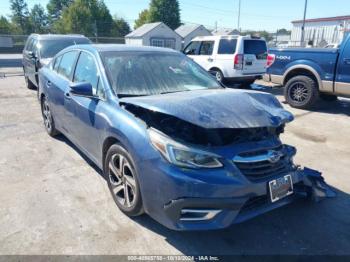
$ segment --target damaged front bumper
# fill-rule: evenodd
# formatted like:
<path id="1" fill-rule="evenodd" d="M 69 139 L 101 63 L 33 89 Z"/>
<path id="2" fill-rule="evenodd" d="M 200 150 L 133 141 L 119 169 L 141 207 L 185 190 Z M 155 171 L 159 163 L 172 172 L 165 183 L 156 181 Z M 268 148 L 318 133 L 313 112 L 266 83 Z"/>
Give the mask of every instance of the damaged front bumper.
<path id="1" fill-rule="evenodd" d="M 268 182 L 255 183 L 255 188 L 260 187 L 261 194 L 249 194 L 241 197 L 227 198 L 181 198 L 173 200 L 164 206 L 164 210 L 168 220 L 166 224 L 169 227 L 176 230 L 205 230 L 225 228 L 233 224 L 242 222 L 254 217 L 292 202 L 300 198 L 309 198 L 317 202 L 324 198 L 337 196 L 335 192 L 330 186 L 326 184 L 320 172 L 307 168 L 303 168 L 291 173 L 293 180 L 293 194 L 273 203 L 271 203 L 268 186 Z"/>

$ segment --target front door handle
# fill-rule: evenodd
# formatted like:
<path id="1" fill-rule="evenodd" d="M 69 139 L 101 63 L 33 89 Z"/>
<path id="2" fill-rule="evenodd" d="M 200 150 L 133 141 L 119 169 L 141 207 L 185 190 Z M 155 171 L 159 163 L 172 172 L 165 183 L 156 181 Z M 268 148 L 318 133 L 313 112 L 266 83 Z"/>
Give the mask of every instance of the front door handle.
<path id="1" fill-rule="evenodd" d="M 343 60 L 345 64 L 350 65 L 350 58 L 344 58 L 344 60 Z"/>

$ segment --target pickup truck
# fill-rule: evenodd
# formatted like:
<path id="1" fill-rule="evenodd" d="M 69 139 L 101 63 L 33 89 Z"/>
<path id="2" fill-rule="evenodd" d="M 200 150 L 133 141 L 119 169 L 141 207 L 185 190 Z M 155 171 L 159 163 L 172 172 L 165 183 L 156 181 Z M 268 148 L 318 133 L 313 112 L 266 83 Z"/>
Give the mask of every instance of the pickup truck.
<path id="1" fill-rule="evenodd" d="M 339 48 L 335 49 L 323 48 L 296 48 L 270 49 L 267 63 L 268 69 L 264 79 L 284 86 L 284 93 L 286 101 L 293 107 L 304 109 L 310 108 L 316 105 L 319 98 L 328 101 L 333 101 L 337 99 L 337 96 L 350 96 L 350 34 L 343 41 Z"/>

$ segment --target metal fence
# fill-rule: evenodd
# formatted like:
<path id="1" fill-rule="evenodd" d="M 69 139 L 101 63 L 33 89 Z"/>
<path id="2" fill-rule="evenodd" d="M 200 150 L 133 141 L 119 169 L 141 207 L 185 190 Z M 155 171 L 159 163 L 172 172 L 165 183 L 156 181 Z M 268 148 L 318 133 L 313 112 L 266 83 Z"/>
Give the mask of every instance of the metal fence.
<path id="1" fill-rule="evenodd" d="M 17 53 L 21 53 L 28 37 L 28 35 L 10 35 L 0 34 L 0 53 L 6 53 L 10 54 Z M 125 38 L 123 37 L 97 37 L 93 36 L 89 37 L 90 36 L 87 37 L 94 43 L 102 43 L 125 44 Z"/>

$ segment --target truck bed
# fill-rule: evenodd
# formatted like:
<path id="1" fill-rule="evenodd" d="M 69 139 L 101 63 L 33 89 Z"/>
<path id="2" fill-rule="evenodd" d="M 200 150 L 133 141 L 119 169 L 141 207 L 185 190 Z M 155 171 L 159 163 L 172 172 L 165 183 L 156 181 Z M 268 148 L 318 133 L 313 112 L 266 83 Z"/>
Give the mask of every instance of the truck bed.
<path id="1" fill-rule="evenodd" d="M 334 74 L 334 69 L 335 71 L 339 50 L 337 49 L 315 48 L 283 48 L 281 49 L 270 49 L 269 53 L 275 55 L 275 61 L 271 67 L 267 69 L 267 74 L 276 75 L 283 75 L 287 68 L 293 66 L 293 64 L 312 64 L 320 69 L 320 72 L 324 72 L 324 74 L 329 76 Z"/>

